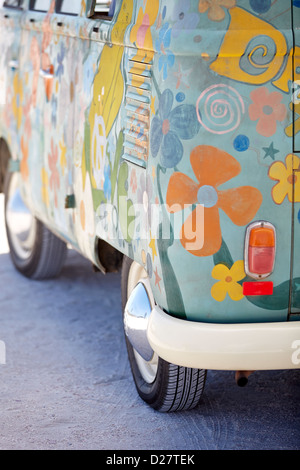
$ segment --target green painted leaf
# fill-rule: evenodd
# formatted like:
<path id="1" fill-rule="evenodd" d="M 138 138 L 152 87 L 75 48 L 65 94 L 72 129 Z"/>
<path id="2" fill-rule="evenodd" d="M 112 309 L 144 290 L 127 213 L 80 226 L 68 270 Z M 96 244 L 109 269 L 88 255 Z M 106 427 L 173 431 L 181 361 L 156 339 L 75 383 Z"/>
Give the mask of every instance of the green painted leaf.
<path id="1" fill-rule="evenodd" d="M 216 265 L 219 264 L 223 264 L 227 266 L 230 269 L 234 263 L 234 262 L 231 255 L 227 245 L 223 239 L 222 240 L 222 244 L 220 249 L 217 253 L 213 255 L 214 264 Z"/>
<path id="2" fill-rule="evenodd" d="M 111 200 L 113 201 L 117 179 L 118 171 L 122 154 L 123 154 L 123 147 L 124 137 L 123 132 L 120 132 L 117 142 L 115 156 L 115 160 L 112 168 L 112 165 L 111 167 L 112 171 L 111 172 L 111 185 L 112 189 L 111 196 Z"/>
<path id="3" fill-rule="evenodd" d="M 134 231 L 134 223 L 135 219 L 134 206 L 131 200 L 128 199 L 127 187 L 128 171 L 128 166 L 125 162 L 121 164 L 119 171 L 117 185 L 117 203 L 118 207 L 119 221 L 122 233 L 125 240 L 129 243 L 131 242 L 133 237 Z"/>

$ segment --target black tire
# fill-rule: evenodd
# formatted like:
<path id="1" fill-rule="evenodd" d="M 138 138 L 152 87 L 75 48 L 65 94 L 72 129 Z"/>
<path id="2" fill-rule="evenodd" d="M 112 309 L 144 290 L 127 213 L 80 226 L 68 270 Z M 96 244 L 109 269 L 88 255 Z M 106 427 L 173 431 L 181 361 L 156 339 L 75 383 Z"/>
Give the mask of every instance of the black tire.
<path id="1" fill-rule="evenodd" d="M 56 277 L 60 272 L 66 257 L 67 248 L 66 243 L 53 234 L 42 222 L 32 216 L 32 226 L 30 229 L 30 243 L 25 249 L 25 242 L 21 248 L 18 238 L 13 232 L 12 224 L 9 220 L 9 212 L 12 201 L 14 189 L 17 188 L 16 178 L 18 178 L 18 173 L 8 173 L 5 182 L 5 221 L 7 237 L 12 261 L 17 270 L 26 277 L 37 280 L 48 279 Z M 18 220 L 18 212 L 14 211 L 14 220 Z M 18 194 L 19 199 L 18 204 L 23 204 L 20 195 Z M 31 213 L 27 210 L 27 215 Z"/>
<path id="2" fill-rule="evenodd" d="M 168 412 L 192 409 L 198 405 L 204 389 L 206 377 L 206 370 L 188 368 L 175 365 L 167 362 L 161 358 L 157 357 L 157 370 L 153 381 L 146 381 L 142 374 L 136 352 L 125 335 L 125 337 L 129 360 L 133 377 L 137 391 L 141 398 L 153 408 L 161 412 Z M 133 261 L 124 255 L 122 270 L 121 282 L 122 298 L 122 303 L 123 315 L 128 297 L 128 281 Z"/>

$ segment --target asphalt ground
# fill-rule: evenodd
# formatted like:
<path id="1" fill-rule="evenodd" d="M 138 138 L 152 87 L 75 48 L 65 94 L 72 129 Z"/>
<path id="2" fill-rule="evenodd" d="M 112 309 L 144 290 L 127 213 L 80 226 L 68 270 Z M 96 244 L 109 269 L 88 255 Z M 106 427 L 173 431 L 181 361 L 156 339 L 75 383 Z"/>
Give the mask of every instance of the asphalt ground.
<path id="1" fill-rule="evenodd" d="M 256 372 L 250 377 L 248 385 L 244 388 L 236 387 L 233 372 L 208 371 L 206 386 L 201 403 L 196 409 L 186 412 L 163 414 L 154 411 L 139 398 L 134 387 L 127 358 L 121 319 L 120 274 L 94 274 L 90 263 L 73 250 L 69 250 L 67 260 L 60 276 L 56 280 L 38 282 L 26 279 L 15 270 L 10 259 L 3 223 L 3 196 L 0 194 L 0 342 L 5 345 L 5 364 L 0 364 L 0 450 L 141 450 L 162 451 L 221 450 L 300 450 L 300 370 Z"/>

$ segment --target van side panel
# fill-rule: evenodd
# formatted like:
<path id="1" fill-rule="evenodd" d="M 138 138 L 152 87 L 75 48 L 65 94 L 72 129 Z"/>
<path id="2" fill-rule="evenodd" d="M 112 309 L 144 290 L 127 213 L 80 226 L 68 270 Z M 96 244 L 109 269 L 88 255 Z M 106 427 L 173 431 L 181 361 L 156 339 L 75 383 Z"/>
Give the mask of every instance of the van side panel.
<path id="1" fill-rule="evenodd" d="M 12 158 L 16 160 L 19 158 L 20 140 L 21 110 L 21 106 L 23 98 L 23 91 L 20 76 L 20 60 L 21 24 L 22 10 L 15 8 L 1 8 L 0 13 L 0 28 L 2 32 L 0 40 L 1 53 L 0 60 L 0 134 L 9 148 Z"/>
<path id="2" fill-rule="evenodd" d="M 117 0 L 113 19 L 86 17 L 91 11 L 91 1 L 82 2 L 81 16 L 55 14 L 53 1 L 48 14 L 26 12 L 22 17 L 23 25 L 20 62 L 21 76 L 14 72 L 6 95 L 11 102 L 4 111 L 5 124 L 2 135 L 8 130 L 14 157 L 19 159 L 26 201 L 37 216 L 79 250 L 95 264 L 99 265 L 95 246 L 100 237 L 146 268 L 157 304 L 172 315 L 189 320 L 228 323 L 245 322 L 286 321 L 291 297 L 290 281 L 292 256 L 297 259 L 297 221 L 297 183 L 293 173 L 297 159 L 293 143 L 298 133 L 293 105 L 293 69 L 296 80 L 298 71 L 294 66 L 299 35 L 293 34 L 292 21 L 299 9 L 293 2 L 264 2 L 244 0 L 230 0 L 223 2 L 148 0 Z M 275 270 L 267 280 L 273 283 L 273 295 L 244 296 L 243 282 L 255 280 L 246 276 L 244 268 L 244 245 L 247 225 L 256 220 L 266 220 L 275 226 L 277 238 Z M 294 289 L 293 310 L 299 309 L 299 302 Z M 15 46 L 13 37 L 8 43 L 7 55 Z M 297 279 L 297 264 L 295 260 L 293 277 Z"/>
<path id="3" fill-rule="evenodd" d="M 49 44 L 46 39 L 46 29 L 50 29 L 50 14 L 28 11 L 23 13 L 22 26 L 20 64 L 20 85 L 22 89 L 22 98 L 20 102 L 21 117 L 20 126 L 20 153 L 18 157 L 20 161 L 20 170 L 23 182 L 23 194 L 27 204 L 36 216 L 50 224 L 51 211 L 48 190 L 49 180 L 44 161 L 45 138 L 50 131 L 49 126 L 45 119 L 45 108 L 47 99 L 45 85 L 41 73 Z"/>
<path id="4" fill-rule="evenodd" d="M 75 197 L 75 205 L 73 215 L 75 223 L 75 234 L 78 246 L 94 264 L 99 265 L 99 261 L 95 247 L 96 241 L 101 238 L 107 241 L 119 250 L 120 242 L 113 225 L 113 221 L 118 222 L 115 206 L 112 201 L 116 200 L 117 188 L 117 180 L 123 148 L 123 134 L 121 130 L 120 112 L 124 93 L 124 79 L 122 71 L 122 65 L 124 53 L 124 36 L 132 16 L 133 2 L 129 1 L 123 4 L 119 3 L 113 20 L 90 18 L 80 18 L 76 20 L 77 28 L 75 52 L 76 56 L 75 93 L 73 169 L 73 190 Z"/>

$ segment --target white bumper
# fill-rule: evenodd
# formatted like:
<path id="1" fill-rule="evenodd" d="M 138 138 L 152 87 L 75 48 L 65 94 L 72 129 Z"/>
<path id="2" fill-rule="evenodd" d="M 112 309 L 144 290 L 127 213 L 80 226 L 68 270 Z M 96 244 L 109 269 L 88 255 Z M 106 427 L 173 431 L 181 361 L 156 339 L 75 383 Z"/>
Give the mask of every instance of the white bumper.
<path id="1" fill-rule="evenodd" d="M 202 323 L 178 319 L 170 316 L 157 307 L 152 310 L 149 320 L 147 335 L 149 343 L 158 356 L 171 363 L 191 368 L 225 370 L 261 370 L 294 369 L 300 368 L 300 321 L 291 322 L 240 324 L 222 324 Z"/>

